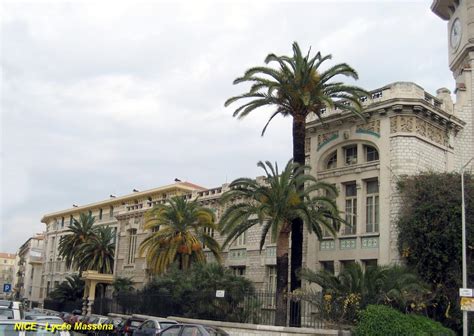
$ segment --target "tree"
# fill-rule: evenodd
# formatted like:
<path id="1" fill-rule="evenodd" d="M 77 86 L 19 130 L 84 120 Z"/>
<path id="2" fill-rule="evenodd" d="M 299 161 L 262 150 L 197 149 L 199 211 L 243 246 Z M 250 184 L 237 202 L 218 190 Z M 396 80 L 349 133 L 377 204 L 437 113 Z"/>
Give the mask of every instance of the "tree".
<path id="1" fill-rule="evenodd" d="M 333 186 L 317 181 L 311 176 L 304 173 L 308 167 L 299 165 L 290 160 L 284 170 L 280 173 L 277 164 L 259 162 L 258 166 L 266 172 L 266 182 L 261 184 L 250 178 L 240 178 L 233 181 L 229 186 L 230 190 L 224 193 L 221 199 L 225 203 L 232 203 L 220 218 L 221 233 L 227 236 L 223 247 L 234 240 L 250 228 L 258 224 L 262 226 L 262 233 L 260 239 L 260 251 L 263 247 L 266 237 L 270 233 L 273 239 L 277 241 L 277 249 L 276 320 L 277 325 L 285 325 L 288 287 L 288 269 L 289 237 L 291 230 L 291 222 L 296 218 L 301 218 L 311 234 L 313 231 L 318 237 L 322 237 L 322 229 L 325 228 L 334 234 L 339 229 L 340 219 L 334 199 L 324 196 L 319 196 L 323 191 L 327 191 L 336 196 L 337 192 Z M 241 198 L 240 202 L 235 201 Z M 306 184 L 306 188 L 301 187 Z"/>
<path id="2" fill-rule="evenodd" d="M 84 289 L 84 281 L 77 275 L 67 276 L 65 281 L 61 282 L 53 291 L 49 293 L 49 297 L 53 299 L 62 303 L 69 301 L 75 301 L 82 298 L 83 293 Z"/>
<path id="3" fill-rule="evenodd" d="M 265 58 L 265 64 L 276 63 L 278 68 L 263 66 L 253 67 L 247 70 L 244 75 L 234 80 L 234 84 L 245 83 L 252 83 L 248 92 L 228 99 L 225 103 L 225 107 L 237 101 L 245 100 L 245 102 L 235 110 L 233 116 L 241 119 L 261 107 L 269 106 L 275 109 L 262 131 L 262 137 L 271 120 L 278 115 L 285 117 L 291 116 L 293 120 L 292 132 L 293 136 L 293 161 L 301 165 L 305 165 L 306 118 L 312 113 L 322 121 L 324 108 L 337 108 L 342 111 L 346 111 L 362 118 L 360 98 L 370 94 L 361 88 L 333 80 L 340 75 L 355 79 L 359 79 L 356 71 L 346 63 L 336 64 L 325 70 L 320 69 L 323 63 L 331 59 L 331 55 L 322 56 L 320 52 L 311 58 L 310 51 L 304 56 L 297 42 L 293 42 L 293 56 L 278 56 L 272 53 Z M 297 218 L 292 222 L 292 230 L 291 291 L 302 286 L 296 274 L 302 266 L 303 222 Z"/>
<path id="4" fill-rule="evenodd" d="M 461 182 L 460 175 L 456 173 L 434 173 L 430 172 L 403 178 L 398 185 L 402 201 L 398 223 L 398 241 L 399 253 L 408 266 L 412 267 L 421 277 L 425 281 L 430 284 L 435 296 L 435 301 L 429 312 L 433 318 L 454 329 L 458 329 L 461 325 L 461 314 L 459 303 L 458 289 L 462 286 L 462 278 L 461 257 L 462 253 L 461 230 Z M 468 282 L 468 287 L 472 288 L 474 281 L 473 257 L 474 253 L 474 209 L 473 205 L 474 195 L 474 181 L 471 175 L 465 175 L 465 182 Z"/>
<path id="5" fill-rule="evenodd" d="M 412 311 L 426 311 L 430 297 L 428 289 L 419 276 L 403 266 L 369 266 L 364 270 L 358 262 L 346 266 L 337 276 L 324 270 L 316 272 L 308 269 L 301 270 L 301 278 L 318 285 L 322 288 L 326 306 L 323 305 L 323 309 L 334 322 L 353 322 L 358 312 L 371 304 L 386 304 L 398 309 L 403 312 Z"/>
<path id="6" fill-rule="evenodd" d="M 79 249 L 77 257 L 76 256 L 78 266 L 82 270 L 94 270 L 100 273 L 110 274 L 113 273 L 114 255 L 115 250 L 114 235 L 112 228 L 107 226 L 105 227 L 101 226 L 94 231 L 94 235 L 90 236 L 84 243 L 78 245 Z"/>
<path id="7" fill-rule="evenodd" d="M 115 296 L 121 294 L 128 294 L 134 291 L 133 282 L 131 278 L 123 277 L 117 277 L 116 279 L 115 277 L 113 284 L 112 284 L 114 291 L 113 295 L 114 294 Z"/>
<path id="8" fill-rule="evenodd" d="M 203 207 L 198 204 L 198 200 L 189 201 L 182 197 L 177 196 L 171 199 L 169 204 L 162 204 L 156 206 L 145 214 L 145 229 L 153 231 L 140 245 L 140 254 L 146 254 L 147 263 L 153 271 L 159 274 L 166 272 L 170 265 L 177 261 L 179 269 L 184 270 L 189 268 L 192 263 L 205 263 L 206 259 L 203 249 L 204 246 L 208 248 L 220 263 L 220 246 L 212 236 L 213 230 L 217 229 L 215 222 L 215 216 L 212 210 Z"/>
<path id="9" fill-rule="evenodd" d="M 82 270 L 78 262 L 78 257 L 80 254 L 82 246 L 81 245 L 96 235 L 96 227 L 94 227 L 95 218 L 90 214 L 87 215 L 83 213 L 80 216 L 79 220 L 75 219 L 72 224 L 67 230 L 67 234 L 62 237 L 59 243 L 59 254 L 63 257 L 68 268 L 72 267 L 77 268 L 82 272 Z"/>

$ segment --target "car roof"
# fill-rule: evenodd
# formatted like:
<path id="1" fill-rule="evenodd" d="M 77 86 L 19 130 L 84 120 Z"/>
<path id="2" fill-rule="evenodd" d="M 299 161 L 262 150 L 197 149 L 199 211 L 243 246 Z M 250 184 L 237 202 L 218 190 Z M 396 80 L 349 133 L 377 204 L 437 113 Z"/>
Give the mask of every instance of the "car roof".
<path id="1" fill-rule="evenodd" d="M 145 321 L 153 320 L 151 321 L 164 322 L 168 322 L 177 323 L 176 321 L 164 318 L 157 317 L 155 318 L 150 318 Z"/>

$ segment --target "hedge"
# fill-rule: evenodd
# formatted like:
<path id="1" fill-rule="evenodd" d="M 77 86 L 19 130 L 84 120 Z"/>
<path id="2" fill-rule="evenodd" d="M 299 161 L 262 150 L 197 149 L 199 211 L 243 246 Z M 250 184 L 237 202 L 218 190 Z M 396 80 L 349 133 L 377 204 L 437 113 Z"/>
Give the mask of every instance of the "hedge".
<path id="1" fill-rule="evenodd" d="M 406 336 L 425 336 L 429 335 L 444 336 L 456 336 L 455 332 L 442 326 L 439 322 L 434 321 L 424 316 L 412 314 L 404 314 L 390 307 L 379 305 L 369 305 L 366 309 L 360 312 L 358 322 L 354 331 L 356 336 Z"/>

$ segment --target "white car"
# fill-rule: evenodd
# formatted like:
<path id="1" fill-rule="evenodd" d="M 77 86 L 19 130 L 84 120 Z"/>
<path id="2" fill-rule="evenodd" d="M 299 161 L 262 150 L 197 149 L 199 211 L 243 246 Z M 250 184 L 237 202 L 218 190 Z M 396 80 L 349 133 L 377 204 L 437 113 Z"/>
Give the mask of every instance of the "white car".
<path id="1" fill-rule="evenodd" d="M 19 320 L 23 318 L 23 312 L 22 305 L 20 302 L 1 300 L 0 303 L 0 316 L 3 319 L 15 320 Z"/>
<path id="2" fill-rule="evenodd" d="M 45 330 L 46 324 L 42 323 L 37 323 L 37 332 L 33 331 L 15 330 L 15 323 L 31 323 L 37 321 L 13 320 L 4 320 L 0 319 L 0 335 L 11 336 L 9 335 L 20 336 L 31 336 L 36 334 L 43 336 L 71 336 L 70 331 L 58 331 L 52 332 L 48 330 Z"/>

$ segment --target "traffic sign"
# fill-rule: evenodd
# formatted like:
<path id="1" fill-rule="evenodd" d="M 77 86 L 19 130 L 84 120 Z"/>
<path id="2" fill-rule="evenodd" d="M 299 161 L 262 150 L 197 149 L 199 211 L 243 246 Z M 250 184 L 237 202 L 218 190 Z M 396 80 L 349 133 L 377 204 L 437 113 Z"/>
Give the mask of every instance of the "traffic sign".
<path id="1" fill-rule="evenodd" d="M 216 290 L 216 297 L 219 298 L 224 298 L 225 296 L 225 290 Z"/>
<path id="2" fill-rule="evenodd" d="M 11 292 L 12 288 L 12 285 L 7 283 L 6 283 L 4 284 L 3 285 L 3 291 L 4 293 L 8 293 Z"/>
<path id="3" fill-rule="evenodd" d="M 472 297 L 474 296 L 473 293 L 473 289 L 467 288 L 460 288 L 459 291 L 460 294 L 458 294 L 462 297 Z"/>

